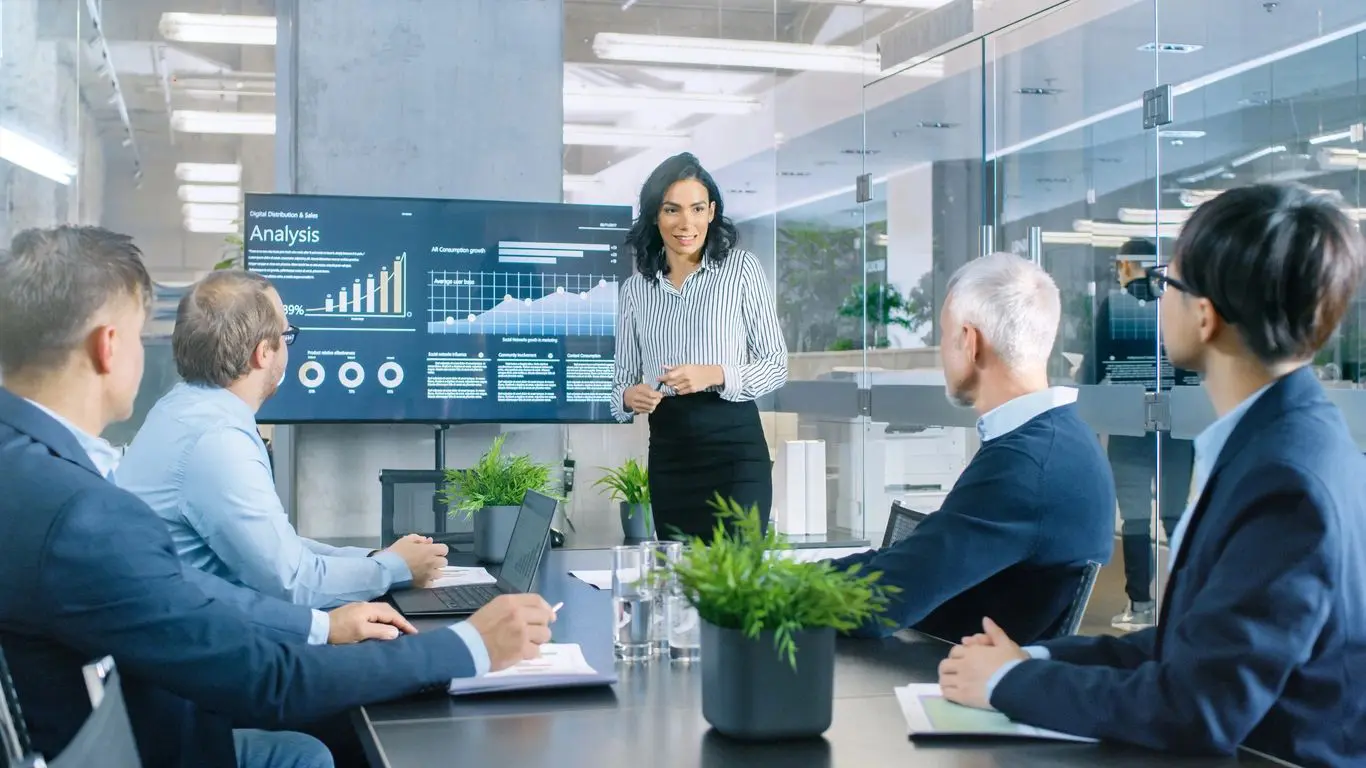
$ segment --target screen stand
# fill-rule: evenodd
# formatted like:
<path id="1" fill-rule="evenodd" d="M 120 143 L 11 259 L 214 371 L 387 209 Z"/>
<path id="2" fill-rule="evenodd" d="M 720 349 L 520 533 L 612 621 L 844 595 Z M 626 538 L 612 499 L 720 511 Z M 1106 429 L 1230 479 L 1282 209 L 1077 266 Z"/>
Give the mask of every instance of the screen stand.
<path id="1" fill-rule="evenodd" d="M 442 424 L 435 427 L 434 444 L 434 462 L 436 471 L 444 471 L 446 467 L 446 434 L 449 428 L 448 424 Z"/>
<path id="2" fill-rule="evenodd" d="M 449 428 L 448 424 L 442 424 L 435 427 L 434 436 L 434 464 L 437 472 L 444 472 L 446 465 L 446 435 Z M 433 496 L 433 510 L 435 518 L 435 533 L 443 533 L 447 532 L 447 521 L 448 509 L 443 500 L 442 486 L 438 486 Z"/>

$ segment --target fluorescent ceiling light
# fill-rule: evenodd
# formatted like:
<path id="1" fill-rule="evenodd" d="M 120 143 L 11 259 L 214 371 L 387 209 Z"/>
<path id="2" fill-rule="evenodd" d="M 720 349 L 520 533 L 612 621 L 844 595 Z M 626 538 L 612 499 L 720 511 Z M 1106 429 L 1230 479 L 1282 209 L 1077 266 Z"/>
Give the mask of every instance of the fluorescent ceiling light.
<path id="1" fill-rule="evenodd" d="M 1230 161 L 1229 165 L 1233 167 L 1238 167 L 1270 155 L 1287 152 L 1287 147 L 1283 145 L 1276 145 L 1278 146 L 1267 147 L 1241 156 Z"/>
<path id="2" fill-rule="evenodd" d="M 182 207 L 182 213 L 185 219 L 219 220 L 235 221 L 241 218 L 239 205 L 233 204 L 199 203 L 184 203 Z"/>
<path id="3" fill-rule="evenodd" d="M 1181 177 L 1177 179 L 1178 183 L 1183 184 L 1191 184 L 1209 180 L 1221 176 L 1229 171 L 1228 167 L 1223 165 L 1205 171 Z"/>
<path id="4" fill-rule="evenodd" d="M 1166 238 L 1175 238 L 1179 235 L 1181 226 L 1177 224 L 1146 225 L 1109 222 L 1098 222 L 1090 220 L 1076 220 L 1073 225 L 1074 231 L 1091 235 L 1132 238 L 1151 238 L 1155 236 Z"/>
<path id="5" fill-rule="evenodd" d="M 688 133 L 675 131 L 653 131 L 619 128 L 611 126 L 565 124 L 563 130 L 563 142 L 568 145 L 625 147 L 681 147 L 687 144 L 689 137 Z"/>
<path id="6" fill-rule="evenodd" d="M 1101 236 L 1079 232 L 1067 232 L 1045 231 L 1042 234 L 1042 240 L 1045 244 L 1066 245 L 1083 245 L 1098 248 L 1118 248 L 1128 241 L 1128 237 L 1112 236 Z"/>
<path id="7" fill-rule="evenodd" d="M 159 31 L 165 39 L 179 42 L 254 45 L 275 45 L 277 41 L 277 20 L 270 16 L 256 16 L 167 12 L 162 14 L 159 24 Z"/>
<path id="8" fill-rule="evenodd" d="M 1184 224 L 1192 214 L 1191 210 L 1180 208 L 1173 208 L 1160 210 L 1129 208 L 1120 208 L 1117 217 L 1120 222 L 1126 224 L 1144 224 L 1149 225 L 1160 224 Z"/>
<path id="9" fill-rule="evenodd" d="M 601 184 L 600 180 L 592 175 L 587 175 L 565 174 L 563 177 L 563 189 L 566 191 L 584 191 L 598 188 Z"/>
<path id="10" fill-rule="evenodd" d="M 195 233 L 222 234 L 231 234 L 240 232 L 239 225 L 231 220 L 217 219 L 197 219 L 185 218 L 184 223 L 185 230 Z"/>
<path id="11" fill-rule="evenodd" d="M 276 117 L 274 113 L 234 112 L 183 110 L 174 110 L 171 117 L 171 124 L 174 129 L 182 132 L 191 133 L 253 134 L 274 134 L 276 127 Z"/>
<path id="12" fill-rule="evenodd" d="M 179 186 L 178 196 L 181 201 L 192 203 L 203 203 L 238 204 L 241 199 L 241 191 L 239 186 L 217 185 L 189 184 Z"/>
<path id="13" fill-rule="evenodd" d="M 1160 130 L 1158 135 L 1162 138 L 1175 139 L 1198 139 L 1206 136 L 1206 132 L 1202 130 Z"/>
<path id="14" fill-rule="evenodd" d="M 598 58 L 607 60 L 803 71 L 818 71 L 876 75 L 880 69 L 880 55 L 855 46 L 818 45 L 797 43 L 600 32 L 595 35 L 593 49 Z"/>
<path id="15" fill-rule="evenodd" d="M 892 8 L 926 10 L 934 9 L 947 4 L 950 0 L 814 0 L 821 3 L 854 6 L 868 8 Z M 982 0 L 974 0 L 973 8 L 981 8 L 983 4 Z"/>
<path id="16" fill-rule="evenodd" d="M 175 172 L 178 180 L 186 182 L 235 184 L 241 181 L 241 166 L 235 163 L 201 163 L 183 162 L 177 163 Z"/>
<path id="17" fill-rule="evenodd" d="M 736 95 L 673 91 L 633 88 L 566 88 L 564 92 L 564 108 L 568 111 L 581 111 L 624 112 L 668 110 L 696 114 L 716 114 L 739 115 L 754 112 L 760 105 L 757 99 Z"/>
<path id="18" fill-rule="evenodd" d="M 1325 168 L 1342 169 L 1366 169 L 1366 155 L 1350 148 L 1325 148 L 1319 152 L 1319 164 Z"/>
<path id="19" fill-rule="evenodd" d="M 74 162 L 51 150 L 9 129 L 0 127 L 0 158 L 63 185 L 69 185 L 78 171 Z"/>

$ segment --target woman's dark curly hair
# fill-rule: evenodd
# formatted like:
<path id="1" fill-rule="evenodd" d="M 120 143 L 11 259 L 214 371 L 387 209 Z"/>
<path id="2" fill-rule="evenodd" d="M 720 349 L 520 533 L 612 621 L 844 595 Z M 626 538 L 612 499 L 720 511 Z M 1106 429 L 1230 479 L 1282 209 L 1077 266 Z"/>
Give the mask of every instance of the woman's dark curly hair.
<path id="1" fill-rule="evenodd" d="M 636 268 L 647 281 L 655 281 L 659 273 L 667 273 L 668 269 L 663 242 L 658 225 L 658 218 L 667 190 L 676 182 L 687 179 L 694 179 L 704 185 L 710 199 L 715 205 L 715 214 L 708 231 L 703 250 L 704 257 L 719 261 L 726 257 L 730 249 L 736 246 L 739 239 L 736 227 L 724 214 L 724 207 L 719 188 L 711 175 L 702 166 L 694 155 L 686 152 L 674 156 L 661 163 L 649 176 L 642 187 L 639 200 L 639 213 L 626 238 L 632 251 Z"/>

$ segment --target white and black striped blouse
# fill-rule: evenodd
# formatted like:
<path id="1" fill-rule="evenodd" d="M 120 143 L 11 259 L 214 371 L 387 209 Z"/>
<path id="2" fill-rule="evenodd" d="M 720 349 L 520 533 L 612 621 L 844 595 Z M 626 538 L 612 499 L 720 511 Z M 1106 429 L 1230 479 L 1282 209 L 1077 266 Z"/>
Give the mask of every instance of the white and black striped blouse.
<path id="1" fill-rule="evenodd" d="M 785 385 L 788 376 L 786 344 L 777 318 L 774 296 L 756 256 L 747 251 L 733 248 L 724 260 L 705 258 L 699 268 L 685 279 L 679 290 L 661 273 L 653 283 L 635 273 L 621 285 L 615 347 L 615 372 L 611 406 L 617 421 L 629 421 L 633 414 L 623 408 L 624 390 L 642 381 L 653 386 L 666 367 L 689 364 L 722 366 L 725 376 L 725 386 L 713 388 L 724 399 L 737 402 L 754 400 Z M 665 396 L 674 394 L 666 387 Z"/>

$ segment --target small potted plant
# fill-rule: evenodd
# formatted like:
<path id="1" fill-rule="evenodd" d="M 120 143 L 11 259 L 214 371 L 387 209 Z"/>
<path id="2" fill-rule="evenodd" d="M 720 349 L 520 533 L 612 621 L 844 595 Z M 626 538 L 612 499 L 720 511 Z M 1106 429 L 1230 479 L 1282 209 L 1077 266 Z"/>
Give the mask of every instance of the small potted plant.
<path id="1" fill-rule="evenodd" d="M 485 454 L 469 469 L 447 469 L 445 475 L 446 485 L 443 496 L 452 513 L 473 517 L 474 553 L 481 561 L 497 564 L 503 561 L 523 498 L 527 491 L 537 491 L 551 496 L 551 467 L 523 454 L 505 456 L 502 450 L 506 435 L 499 435 Z"/>
<path id="2" fill-rule="evenodd" d="M 816 737 L 826 732 L 832 721 L 836 634 L 880 619 L 895 588 L 877 585 L 881 572 L 859 573 L 857 568 L 837 571 L 827 562 L 802 562 L 780 555 L 788 546 L 771 525 L 763 534 L 757 508 L 746 509 L 718 497 L 712 504 L 720 514 L 711 543 L 695 538 L 673 570 L 679 587 L 701 617 L 702 708 L 704 717 L 719 734 L 746 740 L 771 740 Z"/>
<path id="3" fill-rule="evenodd" d="M 629 540 L 642 540 L 654 538 L 654 532 L 647 469 L 633 458 L 614 469 L 602 468 L 606 474 L 593 484 L 608 489 L 610 498 L 619 502 L 620 515 L 624 537 Z"/>

